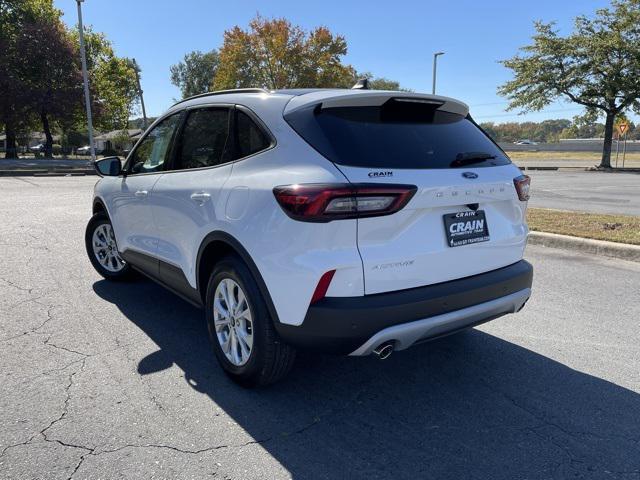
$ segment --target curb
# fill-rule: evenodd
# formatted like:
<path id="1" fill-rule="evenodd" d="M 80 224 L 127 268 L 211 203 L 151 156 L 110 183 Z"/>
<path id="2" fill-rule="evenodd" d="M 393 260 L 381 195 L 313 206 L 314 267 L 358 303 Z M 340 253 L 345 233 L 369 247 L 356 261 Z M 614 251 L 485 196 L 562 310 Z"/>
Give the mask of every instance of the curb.
<path id="1" fill-rule="evenodd" d="M 575 251 L 616 258 L 636 262 L 640 262 L 640 246 L 613 242 L 589 239 L 536 231 L 531 231 L 528 236 L 528 243 L 549 247 L 565 249 Z"/>
<path id="2" fill-rule="evenodd" d="M 30 176 L 49 177 L 70 176 L 74 176 L 97 175 L 94 169 L 89 170 L 73 169 L 54 169 L 50 170 L 44 169 L 30 170 L 24 169 L 26 170 L 0 170 L 0 177 L 17 176 Z"/>

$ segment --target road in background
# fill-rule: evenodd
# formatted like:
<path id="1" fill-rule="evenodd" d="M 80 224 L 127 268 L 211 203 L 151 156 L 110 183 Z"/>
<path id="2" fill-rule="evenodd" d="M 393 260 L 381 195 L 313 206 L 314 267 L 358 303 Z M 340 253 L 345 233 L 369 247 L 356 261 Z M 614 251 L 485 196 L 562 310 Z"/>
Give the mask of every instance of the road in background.
<path id="1" fill-rule="evenodd" d="M 521 314 L 501 318 L 479 328 L 394 354 L 387 360 L 302 355 L 290 377 L 268 389 L 247 391 L 229 381 L 214 361 L 202 313 L 150 281 L 111 283 L 99 278 L 85 257 L 83 234 L 90 212 L 91 190 L 96 178 L 22 178 L 0 178 L 0 459 L 0 478 L 194 478 L 399 479 L 432 478 L 499 479 L 604 478 L 637 479 L 640 475 L 640 305 L 637 301 L 640 265 L 531 246 L 526 257 L 535 265 L 534 295 Z"/>
<path id="2" fill-rule="evenodd" d="M 562 141 L 555 143 L 541 143 L 534 145 L 518 145 L 511 143 L 500 143 L 500 146 L 507 151 L 532 151 L 555 152 L 602 152 L 603 146 L 603 141 L 594 141 L 585 140 L 581 141 Z M 627 152 L 640 152 L 640 141 L 633 141 L 627 140 Z M 612 146 L 612 153 L 615 158 L 616 151 L 616 141 L 614 140 Z M 619 146 L 620 155 L 622 155 L 624 141 L 620 141 Z"/>
<path id="3" fill-rule="evenodd" d="M 596 167 L 600 164 L 600 159 L 570 159 L 557 157 L 559 158 L 547 158 L 543 159 L 535 158 L 520 158 L 512 159 L 513 162 L 520 167 L 549 168 L 566 168 L 575 169 L 579 171 Z M 640 169 L 640 160 L 627 160 L 625 163 L 625 168 Z M 622 168 L 622 162 L 620 158 L 617 168 Z M 616 168 L 614 159 L 612 159 L 612 168 Z"/>
<path id="4" fill-rule="evenodd" d="M 527 171 L 526 174 L 532 177 L 530 207 L 536 207 L 599 213 L 635 215 L 640 215 L 640 174 L 630 173 L 581 172 L 553 171 Z"/>

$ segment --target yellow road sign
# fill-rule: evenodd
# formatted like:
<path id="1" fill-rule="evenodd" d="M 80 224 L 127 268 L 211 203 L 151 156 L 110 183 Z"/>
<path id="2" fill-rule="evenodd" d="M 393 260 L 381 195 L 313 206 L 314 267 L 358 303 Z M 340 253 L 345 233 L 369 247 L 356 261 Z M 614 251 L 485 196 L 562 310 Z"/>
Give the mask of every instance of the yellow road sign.
<path id="1" fill-rule="evenodd" d="M 618 131 L 621 136 L 626 134 L 625 133 L 628 131 L 629 127 L 629 124 L 625 123 L 621 123 L 617 125 L 617 127 Z"/>

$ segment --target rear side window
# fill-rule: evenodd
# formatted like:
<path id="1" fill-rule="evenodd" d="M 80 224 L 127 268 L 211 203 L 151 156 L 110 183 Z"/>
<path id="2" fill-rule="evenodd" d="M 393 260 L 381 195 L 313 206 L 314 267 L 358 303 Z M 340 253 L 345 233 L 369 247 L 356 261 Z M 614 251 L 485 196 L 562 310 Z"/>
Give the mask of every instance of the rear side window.
<path id="1" fill-rule="evenodd" d="M 510 164 L 510 160 L 471 120 L 460 115 L 437 110 L 439 105 L 405 100 L 391 99 L 381 106 L 343 107 L 322 109 L 317 105 L 295 111 L 284 117 L 299 135 L 324 156 L 336 164 L 348 166 L 372 168 L 439 169 L 459 166 L 480 167 Z"/>
<path id="2" fill-rule="evenodd" d="M 229 131 L 229 108 L 210 108 L 208 109 L 199 109 L 190 111 L 183 127 L 177 150 L 176 169 L 188 169 L 215 166 L 230 160 L 227 153 L 229 147 L 228 143 Z"/>
<path id="3" fill-rule="evenodd" d="M 270 140 L 258 125 L 245 113 L 237 109 L 237 147 L 236 158 L 242 158 L 258 152 L 267 148 L 270 146 Z"/>

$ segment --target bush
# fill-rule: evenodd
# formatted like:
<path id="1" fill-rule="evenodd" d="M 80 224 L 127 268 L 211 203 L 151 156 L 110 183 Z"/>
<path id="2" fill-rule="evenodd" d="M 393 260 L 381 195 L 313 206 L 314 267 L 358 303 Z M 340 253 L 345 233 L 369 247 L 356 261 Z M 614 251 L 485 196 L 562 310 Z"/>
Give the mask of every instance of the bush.
<path id="1" fill-rule="evenodd" d="M 64 140 L 63 144 L 64 143 L 71 147 L 81 147 L 89 143 L 88 136 L 83 133 L 75 131 L 70 131 L 63 136 Z"/>
<path id="2" fill-rule="evenodd" d="M 52 147 L 52 151 L 53 155 L 59 155 L 62 153 L 62 149 L 61 145 L 57 144 L 53 144 Z"/>

